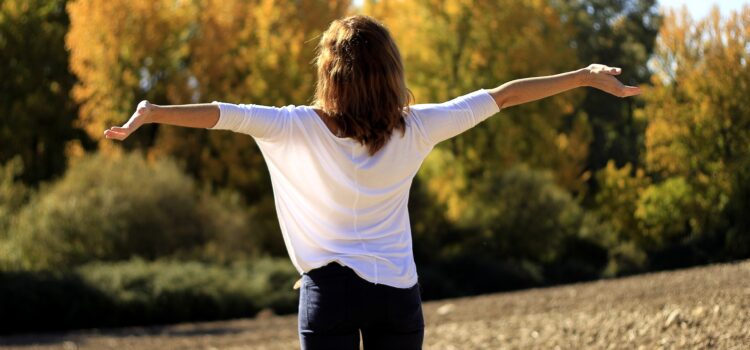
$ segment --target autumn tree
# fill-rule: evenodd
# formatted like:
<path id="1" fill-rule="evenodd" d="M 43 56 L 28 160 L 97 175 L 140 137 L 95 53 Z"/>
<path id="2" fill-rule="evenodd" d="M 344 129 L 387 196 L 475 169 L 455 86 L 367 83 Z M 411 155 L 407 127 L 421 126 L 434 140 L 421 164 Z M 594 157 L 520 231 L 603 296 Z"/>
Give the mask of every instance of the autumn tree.
<path id="1" fill-rule="evenodd" d="M 318 37 L 333 19 L 341 17 L 349 11 L 350 1 L 305 0 L 301 1 L 256 0 L 232 0 L 178 1 L 164 0 L 114 1 L 76 0 L 68 6 L 72 23 L 66 42 L 72 53 L 71 66 L 80 80 L 74 91 L 76 99 L 82 104 L 79 120 L 91 137 L 101 141 L 101 133 L 106 127 L 123 123 L 139 100 L 145 99 L 158 104 L 174 104 L 219 101 L 270 105 L 305 104 L 310 101 L 314 87 L 315 73 L 312 62 Z M 227 187 L 240 191 L 248 202 L 257 204 L 253 209 L 262 220 L 253 234 L 257 242 L 267 242 L 269 252 L 285 254 L 275 219 L 270 184 L 262 156 L 250 137 L 236 134 L 151 125 L 123 146 L 143 148 L 152 156 L 175 156 L 186 169 L 202 183 L 217 187 Z M 108 142 L 101 142 L 103 148 L 120 147 Z"/>
<path id="2" fill-rule="evenodd" d="M 291 104 L 303 105 L 309 103 L 313 94 L 316 73 L 312 64 L 318 37 L 333 19 L 343 16 L 349 8 L 349 1 L 328 1 L 312 0 L 295 2 L 277 1 L 236 1 L 204 2 L 197 6 L 196 32 L 189 44 L 190 61 L 186 68 L 194 87 L 190 90 L 177 90 L 169 99 L 170 103 L 181 103 L 200 100 L 205 101 L 216 100 L 237 103 L 250 103 L 280 106 Z M 225 132 L 205 132 L 181 128 L 163 127 L 159 132 L 153 152 L 159 154 L 169 154 L 184 160 L 190 172 L 216 185 L 227 185 L 240 190 L 252 201 L 270 194 L 270 184 L 262 156 L 248 136 Z"/>
<path id="3" fill-rule="evenodd" d="M 576 68 L 580 65 L 566 39 L 572 30 L 562 23 L 557 12 L 544 1 L 523 2 L 513 1 L 384 1 L 366 1 L 363 11 L 383 21 L 392 31 L 404 57 L 408 84 L 415 95 L 417 103 L 442 102 L 480 88 L 491 88 L 516 78 L 556 73 Z M 573 110 L 578 95 L 573 93 L 503 111 L 472 130 L 441 144 L 426 161 L 426 165 L 450 162 L 450 170 L 434 174 L 421 173 L 439 200 L 448 205 L 448 215 L 456 219 L 468 204 L 465 195 L 472 191 L 472 181 L 486 171 L 501 171 L 523 161 L 535 168 L 553 168 L 556 181 L 571 191 L 582 191 L 582 165 L 587 156 L 588 130 L 585 119 L 573 117 L 564 120 Z"/>
<path id="4" fill-rule="evenodd" d="M 315 0 L 296 2 L 259 0 L 209 1 L 114 1 L 78 0 L 68 6 L 73 22 L 66 41 L 72 52 L 71 66 L 80 80 L 74 91 L 76 99 L 82 103 L 80 121 L 92 137 L 101 140 L 101 133 L 106 127 L 120 123 L 126 119 L 137 101 L 148 98 L 151 102 L 174 104 L 216 100 L 232 102 L 277 105 L 306 103 L 312 95 L 314 71 L 310 63 L 313 58 L 316 38 L 333 18 L 341 16 L 348 8 L 349 2 Z M 241 173 L 245 170 L 258 171 L 260 155 L 247 137 L 235 137 L 223 132 L 211 137 L 201 131 L 177 130 L 167 127 L 151 127 L 150 131 L 135 136 L 141 146 L 150 147 L 155 154 L 173 154 L 187 162 L 188 169 L 200 178 L 221 185 L 230 185 L 252 192 L 261 175 Z M 221 142 L 236 146 L 224 148 Z"/>
<path id="5" fill-rule="evenodd" d="M 551 0 L 550 2 L 559 12 L 563 22 L 569 24 L 573 29 L 572 35 L 568 37 L 569 45 L 574 48 L 579 61 L 602 63 L 623 68 L 623 73 L 619 78 L 630 85 L 646 84 L 650 80 L 651 72 L 646 65 L 654 50 L 655 40 L 659 30 L 662 18 L 658 12 L 656 0 Z M 634 118 L 634 110 L 643 105 L 639 99 L 621 99 L 594 89 L 586 90 L 583 101 L 576 106 L 577 110 L 586 115 L 591 126 L 592 135 L 586 167 L 587 171 L 594 172 L 605 167 L 610 160 L 614 160 L 617 166 L 621 167 L 628 162 L 637 167 L 643 147 L 643 135 L 644 123 Z M 592 177 L 591 185 L 596 185 L 596 178 Z M 595 195 L 595 188 L 590 194 Z"/>
<path id="6" fill-rule="evenodd" d="M 645 138 L 646 151 L 645 160 L 646 168 L 658 182 L 641 200 L 637 214 L 641 217 L 644 228 L 675 239 L 690 239 L 729 230 L 743 220 L 732 214 L 735 219 L 727 221 L 726 211 L 730 202 L 747 202 L 747 198 L 735 198 L 748 180 L 746 171 L 750 165 L 750 103 L 747 97 L 750 92 L 750 53 L 747 49 L 750 45 L 750 6 L 746 6 L 724 18 L 715 7 L 707 18 L 695 21 L 688 13 L 686 8 L 668 13 L 660 33 L 657 50 L 652 62 L 656 75 L 651 79 L 654 86 L 645 96 L 647 103 L 641 114 L 648 122 Z M 742 235 L 750 235 L 746 230 Z"/>

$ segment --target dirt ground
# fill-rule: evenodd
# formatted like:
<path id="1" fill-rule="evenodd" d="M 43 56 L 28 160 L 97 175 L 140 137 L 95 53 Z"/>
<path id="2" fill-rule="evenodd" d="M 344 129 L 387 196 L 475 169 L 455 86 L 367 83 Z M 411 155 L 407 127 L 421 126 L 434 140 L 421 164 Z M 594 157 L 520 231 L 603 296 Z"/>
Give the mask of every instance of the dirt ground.
<path id="1" fill-rule="evenodd" d="M 741 349 L 750 349 L 750 260 L 742 263 L 719 265 L 556 287 L 429 302 L 424 305 L 426 322 L 425 349 Z M 296 316 L 266 316 L 221 322 L 183 324 L 164 327 L 132 328 L 66 333 L 0 337 L 0 349 L 133 349 L 156 350 L 173 349 L 236 350 L 259 349 L 299 349 L 296 331 Z"/>

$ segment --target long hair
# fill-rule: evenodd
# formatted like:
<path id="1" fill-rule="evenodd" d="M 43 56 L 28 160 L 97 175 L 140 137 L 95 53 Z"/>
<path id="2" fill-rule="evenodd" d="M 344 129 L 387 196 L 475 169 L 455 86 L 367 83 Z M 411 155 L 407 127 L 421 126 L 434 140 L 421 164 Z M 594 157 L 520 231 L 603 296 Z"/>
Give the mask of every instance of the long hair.
<path id="1" fill-rule="evenodd" d="M 395 129 L 405 132 L 405 115 L 413 96 L 406 86 L 403 65 L 400 53 L 388 29 L 382 24 L 368 16 L 356 15 L 334 21 L 323 34 L 318 45 L 318 52 L 315 61 L 318 77 L 313 104 L 330 117 L 342 136 L 354 139 L 368 148 L 369 154 L 373 155 L 384 146 Z"/>

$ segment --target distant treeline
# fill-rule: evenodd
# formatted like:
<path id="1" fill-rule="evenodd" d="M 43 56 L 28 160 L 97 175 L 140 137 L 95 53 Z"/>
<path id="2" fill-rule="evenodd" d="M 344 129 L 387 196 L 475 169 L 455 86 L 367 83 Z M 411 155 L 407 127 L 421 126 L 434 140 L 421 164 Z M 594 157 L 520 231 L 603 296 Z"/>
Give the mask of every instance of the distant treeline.
<path id="1" fill-rule="evenodd" d="M 750 31 L 750 5 L 722 17 L 717 9 L 704 19 L 692 19 L 686 10 L 659 14 L 655 0 L 546 0 L 366 1 L 359 7 L 347 1 L 4 0 L 0 5 L 0 296 L 1 333 L 63 328 L 110 326 L 250 316 L 262 308 L 293 313 L 296 295 L 290 288 L 295 278 L 278 226 L 267 168 L 251 137 L 232 133 L 149 125 L 122 144 L 102 139 L 103 130 L 126 120 L 139 100 L 168 104 L 220 101 L 272 105 L 309 104 L 316 76 L 311 64 L 319 35 L 333 19 L 358 12 L 373 15 L 391 28 L 405 61 L 408 84 L 418 103 L 441 102 L 480 88 L 490 88 L 516 78 L 556 73 L 599 63 L 622 67 L 624 82 L 645 87 L 642 97 L 623 100 L 592 89 L 580 89 L 535 103 L 507 109 L 460 136 L 440 144 L 424 163 L 409 196 L 415 255 L 426 299 L 465 295 L 614 276 L 750 257 Z"/>

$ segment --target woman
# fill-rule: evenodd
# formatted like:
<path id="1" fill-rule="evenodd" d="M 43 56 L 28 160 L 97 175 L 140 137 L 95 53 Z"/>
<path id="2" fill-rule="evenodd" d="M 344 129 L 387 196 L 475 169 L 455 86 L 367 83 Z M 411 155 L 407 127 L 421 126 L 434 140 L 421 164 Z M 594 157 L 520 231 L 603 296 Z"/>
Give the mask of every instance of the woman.
<path id="1" fill-rule="evenodd" d="M 489 90 L 482 89 L 440 104 L 409 105 L 412 96 L 406 86 L 400 53 L 388 30 L 376 20 L 366 16 L 353 16 L 333 22 L 321 38 L 316 62 L 318 77 L 314 105 L 274 107 L 220 103 L 170 106 L 158 106 L 143 100 L 125 125 L 104 131 L 105 138 L 123 140 L 145 123 L 159 123 L 189 127 L 228 130 L 248 134 L 255 139 L 264 156 L 271 176 L 277 212 L 284 240 L 293 264 L 302 275 L 298 320 L 302 349 L 358 349 L 361 335 L 365 349 L 418 349 L 422 346 L 424 325 L 417 274 L 412 252 L 411 235 L 407 206 L 410 185 L 421 163 L 435 145 L 468 129 L 505 108 L 550 96 L 576 87 L 591 86 L 621 97 L 639 94 L 639 88 L 622 85 L 615 77 L 621 69 L 594 64 L 586 68 L 557 75 L 515 80 Z"/>

